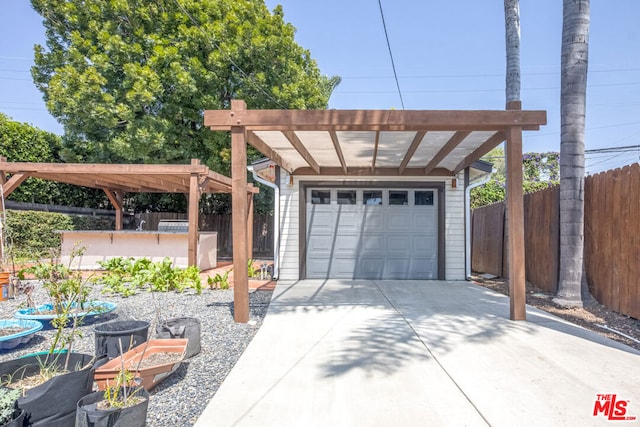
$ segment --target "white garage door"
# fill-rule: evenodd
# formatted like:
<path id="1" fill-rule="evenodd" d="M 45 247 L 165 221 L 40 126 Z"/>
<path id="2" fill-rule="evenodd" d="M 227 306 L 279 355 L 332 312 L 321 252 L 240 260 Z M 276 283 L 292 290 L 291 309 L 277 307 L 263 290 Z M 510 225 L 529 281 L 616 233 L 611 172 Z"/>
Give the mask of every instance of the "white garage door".
<path id="1" fill-rule="evenodd" d="M 389 189 L 307 188 L 307 203 L 306 210 L 307 232 L 306 277 L 311 278 L 399 279 L 436 279 L 438 275 L 438 194 L 436 189 Z"/>

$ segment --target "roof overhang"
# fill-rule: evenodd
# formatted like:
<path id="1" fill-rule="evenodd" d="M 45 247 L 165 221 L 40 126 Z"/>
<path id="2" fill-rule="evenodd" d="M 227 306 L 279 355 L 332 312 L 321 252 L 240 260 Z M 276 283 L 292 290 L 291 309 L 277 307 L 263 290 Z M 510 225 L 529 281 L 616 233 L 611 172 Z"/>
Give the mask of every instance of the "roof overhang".
<path id="1" fill-rule="evenodd" d="M 25 178 L 32 177 L 92 188 L 122 192 L 177 193 L 190 193 L 190 177 L 197 177 L 199 190 L 203 193 L 230 193 L 232 189 L 232 183 L 230 178 L 209 170 L 207 166 L 197 165 L 106 164 L 4 162 L 0 160 L 0 173 L 5 195 L 10 194 Z M 246 190 L 250 193 L 259 192 L 257 188 L 250 186 Z M 7 173 L 12 177 L 7 181 Z"/>
<path id="2" fill-rule="evenodd" d="M 502 110 L 412 110 L 236 110 L 205 110 L 204 124 L 214 130 L 245 129 L 247 142 L 290 173 L 300 175 L 360 175 L 383 176 L 451 176 L 468 167 L 506 139 L 507 130 L 514 127 L 524 130 L 537 130 L 546 123 L 546 111 Z"/>

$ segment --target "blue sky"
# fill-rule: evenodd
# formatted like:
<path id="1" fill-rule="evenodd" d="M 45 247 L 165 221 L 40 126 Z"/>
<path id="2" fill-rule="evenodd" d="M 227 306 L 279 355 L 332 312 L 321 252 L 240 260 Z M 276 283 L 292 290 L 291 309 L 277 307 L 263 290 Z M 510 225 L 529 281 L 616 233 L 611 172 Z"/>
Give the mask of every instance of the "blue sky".
<path id="1" fill-rule="evenodd" d="M 504 109 L 504 39 L 503 4 L 501 0 L 422 1 L 382 0 L 392 50 L 406 109 Z M 272 10 L 278 3 L 283 5 L 286 20 L 297 28 L 296 41 L 312 53 L 324 75 L 341 75 L 343 80 L 330 100 L 330 108 L 343 109 L 400 109 L 401 105 L 393 75 L 377 0 L 266 0 L 267 6 Z M 640 144 L 640 26 L 636 23 L 640 13 L 640 0 L 593 0 L 591 6 L 590 56 L 587 101 L 587 149 Z M 561 0 L 521 0 L 522 45 L 521 53 L 523 109 L 546 109 L 549 123 L 539 131 L 525 134 L 525 151 L 558 151 L 560 142 L 560 56 L 562 5 Z M 39 17 L 25 0 L 5 0 L 0 18 L 0 111 L 19 121 L 24 121 L 51 132 L 62 133 L 62 128 L 47 112 L 40 93 L 35 89 L 28 71 L 32 64 L 33 44 L 44 43 L 44 31 Z M 634 162 L 640 160 L 640 150 L 626 153 L 587 156 L 587 168 L 593 172 Z"/>

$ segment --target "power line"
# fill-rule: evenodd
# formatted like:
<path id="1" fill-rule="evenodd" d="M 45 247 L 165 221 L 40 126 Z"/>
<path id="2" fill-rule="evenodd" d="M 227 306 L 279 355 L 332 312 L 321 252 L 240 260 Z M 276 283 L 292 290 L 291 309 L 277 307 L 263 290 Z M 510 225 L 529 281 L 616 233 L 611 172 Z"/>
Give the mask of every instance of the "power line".
<path id="1" fill-rule="evenodd" d="M 389 39 L 382 5 L 381 0 L 378 0 L 380 12 L 382 20 L 383 27 L 387 45 L 391 61 L 393 71 L 398 93 L 400 98 L 401 105 L 403 110 L 405 109 L 403 98 L 399 83 L 398 76 L 396 70 L 395 64 Z"/>
<path id="2" fill-rule="evenodd" d="M 451 74 L 429 75 L 418 75 L 398 76 L 402 79 L 420 79 L 443 78 L 466 78 L 489 77 L 504 77 L 504 74 L 483 74 L 479 73 L 477 74 Z M 626 69 L 589 70 L 589 73 L 629 72 L 640 71 L 640 68 L 630 68 Z M 343 79 L 391 79 L 395 77 L 389 76 L 350 76 L 342 76 Z M 524 76 L 559 75 L 561 71 L 556 71 L 552 72 L 535 72 L 521 73 Z"/>

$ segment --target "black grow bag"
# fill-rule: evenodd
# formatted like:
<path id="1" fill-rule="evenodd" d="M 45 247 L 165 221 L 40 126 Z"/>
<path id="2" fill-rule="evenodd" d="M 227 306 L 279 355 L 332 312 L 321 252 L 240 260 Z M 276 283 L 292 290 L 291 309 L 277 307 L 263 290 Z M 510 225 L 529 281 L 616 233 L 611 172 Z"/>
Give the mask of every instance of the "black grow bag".
<path id="1" fill-rule="evenodd" d="M 110 360 L 121 355 L 120 346 L 121 344 L 123 353 L 147 341 L 148 331 L 150 325 L 148 321 L 125 320 L 123 321 L 114 321 L 98 325 L 94 327 L 95 339 L 95 353 L 97 357 L 106 354 Z"/>
<path id="2" fill-rule="evenodd" d="M 75 427 L 144 427 L 146 423 L 147 412 L 149 400 L 149 394 L 144 388 L 140 388 L 135 394 L 144 398 L 144 400 L 136 405 L 125 408 L 113 408 L 102 410 L 96 409 L 96 403 L 104 399 L 104 391 L 99 391 L 89 394 L 78 401 L 75 422 Z"/>
<path id="3" fill-rule="evenodd" d="M 166 339 L 187 338 L 188 340 L 187 348 L 185 354 L 185 358 L 189 358 L 199 353 L 201 349 L 201 339 L 200 341 L 201 325 L 200 320 L 196 318 L 184 317 L 179 318 L 173 318 L 162 321 L 156 328 L 156 338 Z"/>
<path id="4" fill-rule="evenodd" d="M 7 423 L 6 423 L 1 427 L 23 427 L 24 424 L 25 412 L 24 410 L 16 409 L 13 419 Z"/>
<path id="5" fill-rule="evenodd" d="M 96 361 L 94 356 L 78 353 L 72 353 L 69 357 L 68 369 L 72 372 L 57 376 L 36 387 L 26 390 L 25 395 L 18 399 L 18 408 L 25 410 L 25 426 L 35 426 L 60 427 L 73 426 L 75 420 L 76 404 L 78 400 L 92 391 L 95 367 L 105 362 L 106 358 Z M 0 363 L 0 377 L 11 376 L 15 379 L 36 374 L 40 371 L 40 366 L 53 364 L 57 369 L 63 369 L 67 355 L 63 353 L 58 354 L 31 356 Z"/>

